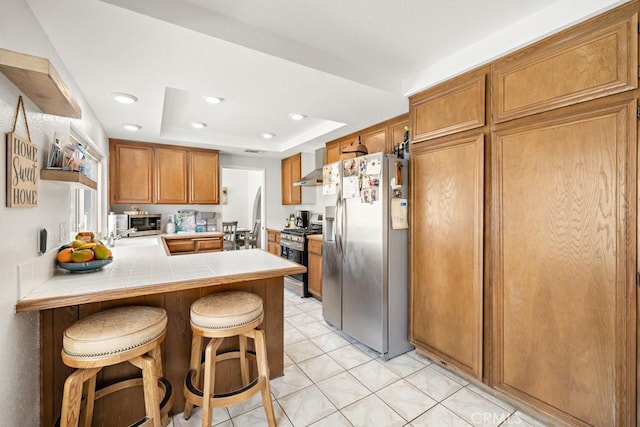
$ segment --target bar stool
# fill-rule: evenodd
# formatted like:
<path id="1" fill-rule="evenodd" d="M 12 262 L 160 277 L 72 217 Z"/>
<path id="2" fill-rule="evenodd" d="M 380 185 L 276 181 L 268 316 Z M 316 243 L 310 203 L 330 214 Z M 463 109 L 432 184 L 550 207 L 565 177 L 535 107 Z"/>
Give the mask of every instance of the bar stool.
<path id="1" fill-rule="evenodd" d="M 129 387 L 143 386 L 146 417 L 133 425 L 161 427 L 169 423 L 168 414 L 173 402 L 172 386 L 162 375 L 160 344 L 166 336 L 167 317 L 165 309 L 145 306 L 126 306 L 101 311 L 83 318 L 65 330 L 63 338 L 62 360 L 69 367 L 78 368 L 65 380 L 60 423 L 62 427 L 77 426 L 84 408 L 83 426 L 91 426 L 95 400 Z M 126 361 L 142 370 L 142 378 L 127 379 L 107 386 L 96 392 L 96 376 L 101 369 Z M 164 390 L 164 398 L 160 399 L 160 389 Z M 84 405 L 81 404 L 84 396 Z"/>
<path id="2" fill-rule="evenodd" d="M 194 405 L 202 407 L 202 427 L 209 427 L 212 422 L 212 408 L 237 404 L 250 398 L 258 392 L 262 392 L 262 401 L 269 426 L 276 426 L 271 396 L 269 381 L 269 372 L 264 331 L 255 328 L 262 322 L 264 316 L 263 301 L 258 295 L 246 292 L 231 291 L 216 293 L 196 300 L 190 307 L 190 323 L 193 334 L 190 370 L 185 377 L 184 388 L 185 399 L 184 418 L 189 420 Z M 215 366 L 217 362 L 236 358 L 240 359 L 240 368 L 243 387 L 230 393 L 214 394 L 215 380 Z M 216 354 L 224 338 L 239 336 L 239 350 Z M 256 360 L 258 376 L 250 383 L 249 374 L 248 359 Z M 255 354 L 247 351 L 247 337 L 254 340 Z M 202 363 L 202 346 L 204 337 L 211 338 L 205 349 L 204 363 Z M 203 389 L 198 388 L 202 377 L 204 365 Z"/>

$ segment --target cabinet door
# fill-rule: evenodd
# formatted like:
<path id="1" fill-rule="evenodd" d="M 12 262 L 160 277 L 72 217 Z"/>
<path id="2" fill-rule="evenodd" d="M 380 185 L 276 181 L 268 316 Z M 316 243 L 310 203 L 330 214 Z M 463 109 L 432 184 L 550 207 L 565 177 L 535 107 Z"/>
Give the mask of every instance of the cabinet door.
<path id="1" fill-rule="evenodd" d="M 560 39 L 555 43 L 548 40 L 509 56 L 495 63 L 492 72 L 493 86 L 494 121 L 496 123 L 598 98 L 638 87 L 638 20 L 636 10 L 623 9 L 602 18 L 608 20 L 601 25 L 591 22 L 586 26 L 581 26 L 563 33 L 550 40 Z"/>
<path id="2" fill-rule="evenodd" d="M 219 157 L 217 151 L 190 151 L 189 174 L 189 203 L 198 204 L 219 204 Z"/>
<path id="3" fill-rule="evenodd" d="M 210 238 L 201 238 L 193 239 L 195 243 L 195 252 L 214 252 L 223 251 L 223 237 L 212 237 Z"/>
<path id="4" fill-rule="evenodd" d="M 431 139 L 485 126 L 485 83 L 488 67 L 471 72 L 427 90 L 410 98 L 411 141 L 416 142 Z"/>
<path id="5" fill-rule="evenodd" d="M 308 291 L 314 296 L 320 299 L 322 298 L 322 242 L 314 239 L 309 239 L 308 244 Z"/>
<path id="6" fill-rule="evenodd" d="M 387 131 L 386 127 L 383 128 L 375 129 L 361 135 L 361 139 L 362 144 L 366 146 L 369 154 L 387 151 Z"/>
<path id="7" fill-rule="evenodd" d="M 342 160 L 356 157 L 356 153 L 348 153 L 357 150 L 358 140 L 358 136 L 351 136 L 346 138 L 339 140 L 340 152 L 340 160 Z"/>
<path id="8" fill-rule="evenodd" d="M 111 163 L 110 168 L 110 201 L 112 204 L 125 203 L 153 203 L 153 183 L 152 179 L 153 163 L 153 149 L 147 146 L 129 145 L 117 143 L 112 143 L 110 150 Z"/>
<path id="9" fill-rule="evenodd" d="M 389 124 L 388 137 L 388 141 L 387 152 L 392 153 L 394 152 L 394 147 L 402 143 L 404 140 L 405 127 L 409 125 L 408 114 L 405 119 Z"/>
<path id="10" fill-rule="evenodd" d="M 410 298 L 410 338 L 414 345 L 433 354 L 442 360 L 478 378 L 482 378 L 483 279 L 483 183 L 484 135 L 482 134 L 438 140 L 413 146 L 411 173 L 412 191 L 412 216 L 410 263 L 411 267 Z"/>
<path id="11" fill-rule="evenodd" d="M 327 163 L 332 163 L 336 162 L 340 160 L 340 146 L 338 141 L 333 141 L 326 144 L 326 159 Z"/>
<path id="12" fill-rule="evenodd" d="M 196 248 L 195 243 L 193 239 L 166 239 L 166 245 L 168 249 L 171 254 L 180 253 L 190 253 L 195 252 Z"/>
<path id="13" fill-rule="evenodd" d="M 548 411 L 573 424 L 601 426 L 632 425 L 635 411 L 636 285 L 636 191 L 637 155 L 636 104 L 635 100 L 609 106 L 597 101 L 554 117 L 548 114 L 495 133 L 493 137 L 494 193 L 496 236 L 494 251 L 495 274 L 494 285 L 494 382 L 496 387 Z"/>
<path id="14" fill-rule="evenodd" d="M 155 166 L 154 170 L 155 176 L 155 203 L 168 203 L 172 204 L 187 203 L 187 150 L 182 149 L 164 148 L 156 147 L 154 151 Z"/>
<path id="15" fill-rule="evenodd" d="M 268 248 L 268 252 L 278 256 L 282 255 L 281 254 L 280 239 L 280 233 L 276 231 L 271 230 L 267 230 Z"/>
<path id="16" fill-rule="evenodd" d="M 281 176 L 282 190 L 282 205 L 292 205 L 301 204 L 301 187 L 292 185 L 293 183 L 301 179 L 301 154 L 299 153 L 295 155 L 281 160 Z"/>

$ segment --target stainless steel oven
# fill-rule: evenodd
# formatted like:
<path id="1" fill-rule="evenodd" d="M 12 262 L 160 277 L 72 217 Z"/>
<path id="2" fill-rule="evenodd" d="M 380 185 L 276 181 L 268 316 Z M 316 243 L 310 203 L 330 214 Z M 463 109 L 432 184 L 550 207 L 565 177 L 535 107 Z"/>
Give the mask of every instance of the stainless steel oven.
<path id="1" fill-rule="evenodd" d="M 312 234 L 322 234 L 321 228 L 314 228 L 300 228 L 286 229 L 282 230 L 280 242 L 281 246 L 281 256 L 284 258 L 302 265 L 308 268 L 308 262 L 307 241 L 306 236 Z M 308 290 L 308 274 L 308 272 L 289 275 L 284 277 L 285 286 L 299 295 L 303 297 L 307 297 L 311 296 Z"/>

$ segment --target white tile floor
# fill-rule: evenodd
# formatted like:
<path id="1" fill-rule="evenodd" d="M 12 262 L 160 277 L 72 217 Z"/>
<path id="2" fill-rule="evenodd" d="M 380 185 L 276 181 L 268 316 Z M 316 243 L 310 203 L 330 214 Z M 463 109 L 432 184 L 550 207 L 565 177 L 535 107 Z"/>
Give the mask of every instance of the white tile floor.
<path id="1" fill-rule="evenodd" d="M 338 427 L 342 426 L 369 427 L 411 426 L 415 427 L 480 426 L 504 426 L 539 427 L 543 424 L 445 369 L 418 355 L 413 351 L 387 361 L 383 360 L 374 352 L 337 331 L 323 320 L 321 303 L 312 298 L 304 299 L 285 289 L 285 320 L 284 331 L 285 353 L 285 375 L 270 382 L 274 400 L 274 408 L 279 426 L 291 426 Z M 213 425 L 223 427 L 267 426 L 259 393 L 254 398 L 239 405 L 214 411 Z M 200 408 L 196 408 L 190 420 L 185 421 L 181 413 L 174 416 L 170 427 L 195 427 L 201 424 Z"/>

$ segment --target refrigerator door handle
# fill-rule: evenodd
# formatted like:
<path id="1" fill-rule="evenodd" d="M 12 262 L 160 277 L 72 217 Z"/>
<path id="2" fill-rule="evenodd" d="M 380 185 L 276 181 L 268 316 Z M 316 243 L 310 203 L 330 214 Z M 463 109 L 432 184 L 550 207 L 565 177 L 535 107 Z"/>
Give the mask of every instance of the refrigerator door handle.
<path id="1" fill-rule="evenodd" d="M 336 215 L 335 240 L 338 251 L 341 257 L 343 253 L 342 242 L 342 232 L 343 220 L 342 211 L 343 207 L 342 202 L 342 194 L 340 189 L 337 193 L 336 208 Z"/>

